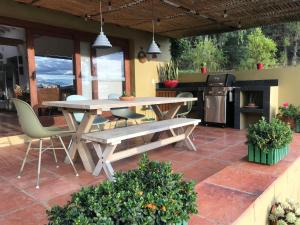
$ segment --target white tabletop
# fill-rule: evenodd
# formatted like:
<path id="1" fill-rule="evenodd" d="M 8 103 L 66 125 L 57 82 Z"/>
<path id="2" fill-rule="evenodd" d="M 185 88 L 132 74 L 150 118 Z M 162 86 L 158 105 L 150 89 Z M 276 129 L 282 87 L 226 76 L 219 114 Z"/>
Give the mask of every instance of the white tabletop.
<path id="1" fill-rule="evenodd" d="M 191 101 L 197 101 L 197 98 L 187 98 L 165 97 L 137 97 L 132 101 L 122 101 L 117 99 L 113 100 L 101 99 L 103 100 L 87 100 L 65 101 L 49 101 L 43 102 L 44 107 L 45 106 L 63 108 L 70 109 L 93 110 L 97 110 L 108 111 L 113 108 L 125 107 L 129 107 L 149 105 L 153 105 L 173 103 L 179 103 Z"/>

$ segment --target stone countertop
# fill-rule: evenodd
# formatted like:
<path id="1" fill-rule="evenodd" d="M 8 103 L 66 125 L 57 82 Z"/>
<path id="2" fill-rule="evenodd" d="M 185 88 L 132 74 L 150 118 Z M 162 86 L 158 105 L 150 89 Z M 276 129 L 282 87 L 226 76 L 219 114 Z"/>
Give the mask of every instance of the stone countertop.
<path id="1" fill-rule="evenodd" d="M 177 87 L 175 88 L 168 88 L 164 87 L 163 83 L 161 83 L 157 84 L 157 86 L 156 90 L 159 91 L 200 91 L 204 90 L 206 86 L 206 82 L 191 82 L 187 83 L 179 83 Z M 274 80 L 250 80 L 240 81 L 236 81 L 233 86 L 236 87 L 256 87 L 260 86 L 263 87 L 278 86 L 278 80 Z"/>

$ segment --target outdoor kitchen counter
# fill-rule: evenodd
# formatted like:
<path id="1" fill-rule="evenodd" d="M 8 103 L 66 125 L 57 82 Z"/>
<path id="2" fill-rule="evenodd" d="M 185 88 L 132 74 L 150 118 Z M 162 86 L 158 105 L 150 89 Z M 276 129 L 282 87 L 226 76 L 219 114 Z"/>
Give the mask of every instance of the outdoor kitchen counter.
<path id="1" fill-rule="evenodd" d="M 234 109 L 232 113 L 234 114 L 234 121 L 233 128 L 240 129 L 246 128 L 251 121 L 255 121 L 263 115 L 267 120 L 271 118 L 277 112 L 278 104 L 278 97 L 276 100 L 276 96 L 278 96 L 278 80 L 240 80 L 233 83 L 234 91 Z M 181 92 L 192 92 L 195 97 L 198 97 L 197 105 L 193 106 L 193 117 L 199 118 L 204 122 L 204 108 L 203 93 L 206 87 L 206 82 L 190 82 L 188 83 L 179 83 L 176 88 L 166 88 L 163 83 L 157 84 L 156 92 L 160 96 L 164 96 L 164 93 L 168 94 L 173 93 L 173 97 L 174 96 Z M 247 101 L 249 101 L 249 93 L 259 93 L 261 96 L 259 100 L 260 104 L 260 108 L 245 108 L 244 106 L 248 104 Z"/>

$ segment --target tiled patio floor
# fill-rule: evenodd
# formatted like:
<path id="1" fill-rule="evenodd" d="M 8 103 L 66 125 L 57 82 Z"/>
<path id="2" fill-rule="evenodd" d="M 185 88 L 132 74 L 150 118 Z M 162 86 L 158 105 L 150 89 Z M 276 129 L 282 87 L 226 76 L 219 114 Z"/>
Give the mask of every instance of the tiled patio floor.
<path id="1" fill-rule="evenodd" d="M 46 224 L 47 220 L 45 210 L 50 207 L 56 204 L 64 204 L 70 197 L 71 193 L 80 189 L 80 187 L 99 183 L 106 178 L 102 175 L 96 178 L 83 170 L 81 163 L 76 163 L 80 176 L 75 178 L 71 167 L 62 163 L 64 156 L 63 152 L 59 153 L 60 167 L 56 168 L 51 152 L 46 152 L 43 156 L 41 178 L 41 186 L 39 190 L 35 190 L 36 172 L 37 154 L 32 153 L 29 158 L 29 164 L 25 167 L 24 174 L 21 180 L 16 179 L 16 175 L 19 169 L 21 161 L 25 153 L 25 146 L 21 145 L 0 149 L 0 225 L 29 225 Z M 185 179 L 193 179 L 198 183 L 203 180 L 209 178 L 209 182 L 197 185 L 196 189 L 206 190 L 207 196 L 201 196 L 200 216 L 194 216 L 189 224 L 210 225 L 216 224 L 206 219 L 201 215 L 209 215 L 209 210 L 216 212 L 216 210 L 210 201 L 214 202 L 216 198 L 219 199 L 221 206 L 224 202 L 223 197 L 232 204 L 238 204 L 241 209 L 246 206 L 248 202 L 254 200 L 246 194 L 240 195 L 238 199 L 245 199 L 242 203 L 236 202 L 235 198 L 236 192 L 230 191 L 219 196 L 215 196 L 215 189 L 229 178 L 226 176 L 231 173 L 239 173 L 239 171 L 224 167 L 244 161 L 238 162 L 247 155 L 245 142 L 246 140 L 245 131 L 218 128 L 198 127 L 194 134 L 194 141 L 197 148 L 197 152 L 188 151 L 183 148 L 174 148 L 170 146 L 148 152 L 150 159 L 171 161 L 175 171 L 184 173 Z M 254 181 L 262 185 L 257 185 L 257 189 L 253 189 L 242 176 L 240 181 L 232 181 L 232 184 L 246 192 L 260 193 L 265 184 L 270 182 L 269 178 L 264 178 L 263 173 L 258 181 L 256 176 Z M 125 170 L 137 167 L 138 157 L 132 157 L 113 164 L 115 170 Z M 216 180 L 213 175 L 222 170 L 225 174 Z M 293 147 L 300 147 L 300 135 L 297 141 Z M 249 170 L 248 176 L 251 177 L 256 170 Z M 241 212 L 238 210 L 232 214 Z"/>

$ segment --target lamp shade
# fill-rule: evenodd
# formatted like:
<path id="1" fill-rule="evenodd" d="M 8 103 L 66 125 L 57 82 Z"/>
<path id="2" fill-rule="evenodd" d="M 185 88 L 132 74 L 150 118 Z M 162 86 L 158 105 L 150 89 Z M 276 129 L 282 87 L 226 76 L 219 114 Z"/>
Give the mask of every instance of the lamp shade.
<path id="1" fill-rule="evenodd" d="M 161 52 L 161 51 L 154 39 L 153 39 L 148 49 L 147 53 L 150 54 L 160 54 Z"/>
<path id="2" fill-rule="evenodd" d="M 96 48 L 111 48 L 112 46 L 105 34 L 101 31 L 99 35 L 97 37 L 94 43 L 93 42 L 93 47 Z"/>

